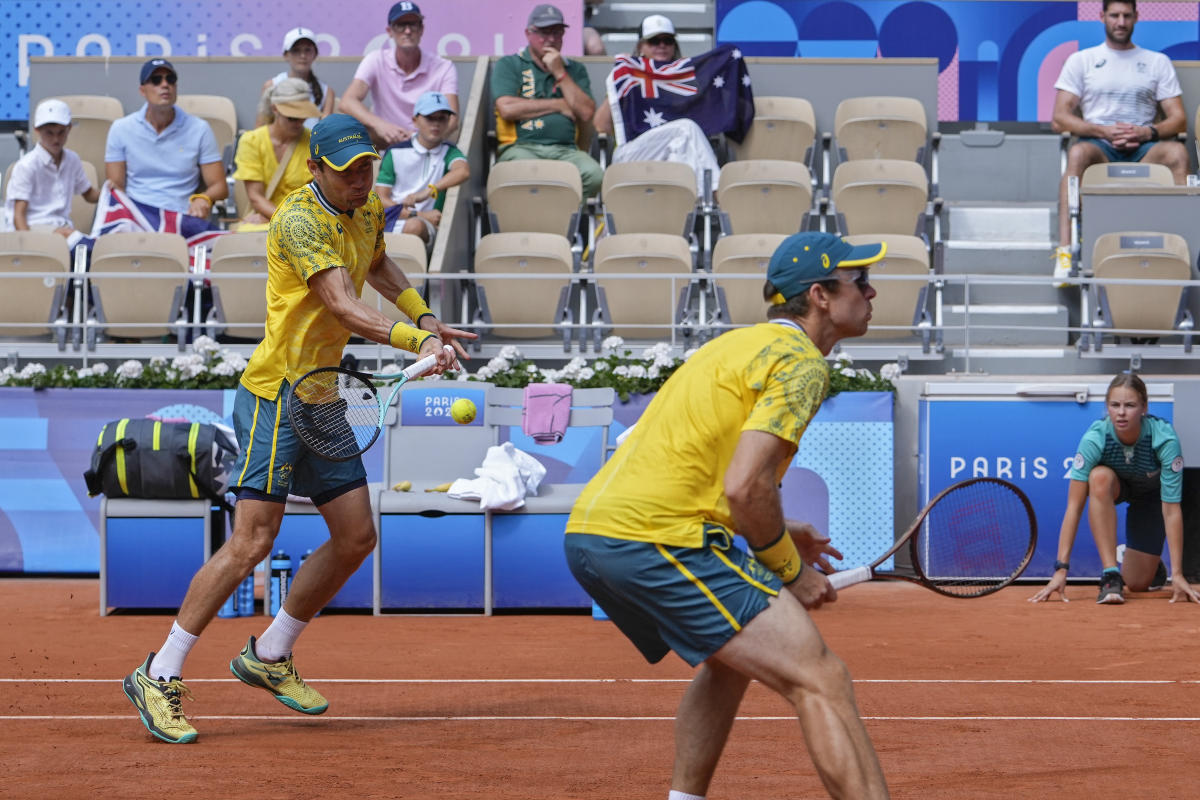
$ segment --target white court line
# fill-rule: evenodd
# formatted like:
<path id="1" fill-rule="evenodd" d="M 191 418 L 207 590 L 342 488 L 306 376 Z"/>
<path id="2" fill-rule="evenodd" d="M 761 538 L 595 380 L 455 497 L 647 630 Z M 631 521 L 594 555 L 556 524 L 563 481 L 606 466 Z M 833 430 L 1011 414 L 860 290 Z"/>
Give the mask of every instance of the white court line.
<path id="1" fill-rule="evenodd" d="M 539 678 L 395 679 L 307 678 L 312 683 L 369 684 L 455 685 L 464 684 L 667 684 L 690 683 L 692 678 L 666 679 L 624 678 Z M 854 679 L 854 684 L 999 684 L 1026 684 L 1030 685 L 1051 684 L 1084 685 L 1153 685 L 1198 684 L 1200 680 L 1166 679 L 1162 680 L 1114 679 L 1085 680 L 1081 679 Z M 120 682 L 122 678 L 32 678 L 0 678 L 0 683 L 103 683 Z M 185 683 L 242 683 L 238 678 L 188 678 Z"/>
<path id="2" fill-rule="evenodd" d="M 598 716 L 590 715 L 568 716 L 551 715 L 537 716 L 451 716 L 333 716 L 321 715 L 321 721 L 333 720 L 363 722 L 484 722 L 540 721 L 563 722 L 588 721 L 632 721 L 675 722 L 675 716 Z M 1021 721 L 1053 722 L 1057 721 L 1110 722 L 1200 722 L 1200 717 L 1127 717 L 1105 716 L 990 716 L 978 715 L 944 716 L 863 716 L 864 721 L 983 721 L 988 722 Z M 0 722 L 13 721 L 113 721 L 128 722 L 132 714 L 115 715 L 0 715 Z M 317 718 L 292 715 L 193 715 L 190 720 L 242 720 L 304 722 L 315 722 Z M 737 716 L 737 721 L 780 721 L 795 722 L 795 716 Z"/>

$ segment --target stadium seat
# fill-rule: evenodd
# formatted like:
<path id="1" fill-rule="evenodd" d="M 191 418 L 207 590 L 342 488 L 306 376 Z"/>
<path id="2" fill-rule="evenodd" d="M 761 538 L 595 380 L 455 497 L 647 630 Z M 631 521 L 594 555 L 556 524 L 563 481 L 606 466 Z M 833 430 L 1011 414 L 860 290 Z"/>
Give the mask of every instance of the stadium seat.
<path id="1" fill-rule="evenodd" d="M 688 237 L 692 232 L 697 200 L 696 176 L 691 166 L 683 163 L 655 161 L 634 161 L 610 164 L 605 171 L 602 186 L 602 198 L 608 234 L 654 233 Z"/>
<path id="2" fill-rule="evenodd" d="M 72 120 L 72 129 L 67 142 L 67 147 L 75 151 L 85 163 L 91 163 L 98 175 L 103 175 L 105 170 L 105 150 L 109 128 L 114 121 L 125 115 L 121 102 L 116 98 L 103 95 L 61 95 L 56 98 L 66 103 L 71 110 Z M 32 123 L 30 129 L 32 134 Z"/>
<path id="3" fill-rule="evenodd" d="M 928 182 L 923 168 L 914 161 L 890 159 L 844 161 L 835 169 L 832 187 L 832 213 L 842 234 L 859 233 L 921 235 L 926 223 L 926 208 L 928 200 Z"/>
<path id="4" fill-rule="evenodd" d="M 1093 250 L 1091 274 L 1098 281 L 1089 285 L 1092 307 L 1098 314 L 1091 319 L 1093 349 L 1101 350 L 1104 329 L 1152 331 L 1156 333 L 1116 333 L 1117 338 L 1126 337 L 1135 342 L 1158 339 L 1167 332 L 1174 331 L 1181 333 L 1185 350 L 1190 351 L 1193 320 L 1187 305 L 1187 286 L 1155 284 L 1160 281 L 1184 281 L 1192 278 L 1189 250 L 1185 239 L 1176 233 L 1130 231 L 1106 233 L 1097 238 Z M 1102 283 L 1105 279 L 1138 280 L 1138 284 L 1114 284 L 1108 287 Z"/>
<path id="5" fill-rule="evenodd" d="M 846 241 L 856 245 L 886 241 L 887 249 L 884 259 L 871 266 L 870 273 L 876 296 L 872 301 L 872 316 L 869 330 L 865 336 L 850 342 L 866 339 L 884 339 L 900 341 L 920 336 L 924 351 L 929 351 L 933 339 L 932 318 L 927 309 L 932 270 L 929 250 L 924 240 L 915 236 L 862 234 L 845 237 Z M 875 280 L 877 277 L 918 276 L 926 280 Z M 905 327 L 910 330 L 885 329 L 881 326 Z"/>
<path id="6" fill-rule="evenodd" d="M 263 232 L 229 233 L 215 238 L 208 262 L 208 277 L 213 291 L 213 307 L 206 322 L 217 324 L 210 328 L 211 333 L 245 339 L 262 339 L 266 316 L 267 232 Z M 233 274 L 255 273 L 261 275 L 261 280 L 233 276 Z"/>
<path id="7" fill-rule="evenodd" d="M 567 324 L 576 322 L 569 305 L 573 259 L 568 239 L 558 234 L 534 233 L 497 233 L 484 236 L 476 247 L 474 269 L 476 277 L 471 318 L 477 331 L 492 338 L 536 338 L 561 337 L 565 349 L 569 348 L 572 330 Z M 487 277 L 489 273 L 552 277 L 523 279 Z"/>
<path id="8" fill-rule="evenodd" d="M 94 344 L 97 333 L 128 338 L 140 339 L 173 336 L 182 347 L 189 314 L 184 306 L 189 268 L 188 248 L 184 238 L 175 233 L 113 233 L 98 237 L 93 248 L 89 273 L 95 307 L 86 322 L 89 348 Z M 106 273 L 178 273 L 178 279 L 159 277 L 104 277 Z"/>
<path id="9" fill-rule="evenodd" d="M 765 320 L 766 303 L 763 298 L 763 285 L 771 256 L 785 238 L 784 234 L 768 233 L 725 235 L 714 246 L 712 268 L 713 281 L 716 297 L 717 324 L 721 327 L 751 325 Z M 759 279 L 724 279 L 731 275 L 755 275 Z"/>
<path id="10" fill-rule="evenodd" d="M 71 255 L 65 238 L 51 232 L 16 231 L 0 233 L 0 335 L 16 338 L 39 338 L 49 334 L 64 350 L 67 336 L 66 295 L 67 277 L 70 271 Z M 18 278 L 3 275 L 12 272 L 43 272 L 46 276 Z"/>
<path id="11" fill-rule="evenodd" d="M 727 162 L 721 169 L 719 203 L 722 233 L 737 234 L 769 233 L 790 234 L 807 228 L 813 197 L 810 172 L 804 164 L 793 161 L 760 159 Z"/>
<path id="12" fill-rule="evenodd" d="M 232 216 L 227 206 L 237 202 L 237 188 L 233 179 L 235 148 L 238 132 L 236 107 L 230 98 L 222 95 L 192 94 L 180 94 L 177 98 L 176 104 L 186 112 L 207 121 L 214 134 L 224 169 L 229 190 L 229 200 L 219 202 L 225 208 L 221 216 Z M 240 204 L 236 210 L 240 216 L 248 212 L 250 207 L 247 199 L 244 213 Z"/>
<path id="13" fill-rule="evenodd" d="M 540 232 L 573 238 L 578 226 L 578 214 L 583 195 L 579 170 L 571 163 L 559 161 L 529 159 L 496 163 L 490 169 L 487 181 L 487 210 L 491 232 Z"/>
<path id="14" fill-rule="evenodd" d="M 412 286 L 424 295 L 426 289 L 425 273 L 427 260 L 425 242 L 417 235 L 392 232 L 384 234 L 385 242 L 385 252 L 402 270 Z M 361 298 L 364 303 L 379 310 L 393 320 L 408 323 L 412 322 L 391 302 L 384 300 L 369 282 L 365 282 L 362 288 Z"/>
<path id="15" fill-rule="evenodd" d="M 755 118 L 743 142 L 735 147 L 738 160 L 764 159 L 798 161 L 807 164 L 811 171 L 815 173 L 817 148 L 816 143 L 817 126 L 813 106 L 808 100 L 797 97 L 775 96 L 755 96 Z"/>
<path id="16" fill-rule="evenodd" d="M 684 323 L 691 288 L 692 256 L 687 240 L 679 236 L 661 233 L 612 234 L 597 241 L 593 270 L 597 297 L 590 333 L 596 350 L 603 337 L 616 335 L 626 338 L 666 341 L 672 339 L 672 331 Z M 669 274 L 683 277 L 642 278 L 638 275 Z"/>
<path id="17" fill-rule="evenodd" d="M 835 112 L 834 133 L 835 148 L 840 161 L 867 159 L 902 159 L 923 162 L 927 136 L 926 111 L 920 100 L 907 97 L 876 96 L 849 98 L 840 102 Z"/>

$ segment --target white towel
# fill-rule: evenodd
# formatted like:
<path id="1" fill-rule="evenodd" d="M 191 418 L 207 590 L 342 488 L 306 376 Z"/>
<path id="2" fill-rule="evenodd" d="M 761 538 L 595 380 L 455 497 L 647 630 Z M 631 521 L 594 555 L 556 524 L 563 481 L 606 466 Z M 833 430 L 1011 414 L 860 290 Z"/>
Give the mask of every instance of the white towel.
<path id="1" fill-rule="evenodd" d="M 479 499 L 481 510 L 513 510 L 523 506 L 526 495 L 536 495 L 547 469 L 534 457 L 518 449 L 509 441 L 501 445 L 489 447 L 481 466 L 474 470 L 477 479 L 456 479 L 448 491 L 448 496 L 460 499 Z"/>

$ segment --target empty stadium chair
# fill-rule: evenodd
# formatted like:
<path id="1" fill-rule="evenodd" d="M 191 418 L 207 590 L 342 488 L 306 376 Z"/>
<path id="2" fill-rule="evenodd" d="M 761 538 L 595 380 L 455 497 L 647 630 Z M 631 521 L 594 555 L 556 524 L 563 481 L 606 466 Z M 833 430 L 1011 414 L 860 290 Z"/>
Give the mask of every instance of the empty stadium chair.
<path id="1" fill-rule="evenodd" d="M 923 162 L 927 136 L 926 111 L 920 100 L 905 97 L 876 96 L 849 98 L 840 102 L 835 112 L 834 133 L 835 148 L 840 161 L 864 159 L 903 159 Z"/>
<path id="2" fill-rule="evenodd" d="M 593 313 L 591 335 L 597 350 L 601 339 L 613 334 L 626 338 L 666 341 L 672 339 L 672 332 L 684 324 L 691 289 L 692 257 L 688 242 L 680 236 L 661 233 L 608 235 L 597 242 L 593 268 L 596 291 L 596 307 Z M 665 274 L 681 277 L 641 278 L 637 276 Z"/>
<path id="3" fill-rule="evenodd" d="M 220 95 L 193 94 L 179 94 L 175 103 L 185 111 L 208 122 L 214 134 L 226 174 L 226 180 L 229 190 L 229 200 L 220 201 L 220 205 L 224 208 L 223 216 L 231 216 L 228 205 L 238 202 L 236 182 L 232 178 L 236 142 L 238 133 L 236 108 L 231 98 Z M 237 205 L 237 213 L 241 216 L 250 211 L 248 199 L 245 206 Z"/>
<path id="4" fill-rule="evenodd" d="M 696 176 L 691 166 L 683 163 L 655 161 L 635 161 L 609 165 L 605 171 L 602 186 L 602 196 L 607 228 L 609 234 L 653 233 L 689 236 L 693 228 L 697 197 Z"/>
<path id="5" fill-rule="evenodd" d="M 87 322 L 88 345 L 92 345 L 98 332 L 111 336 L 140 339 L 173 336 L 182 347 L 189 311 L 184 307 L 190 258 L 184 238 L 174 233 L 134 233 L 113 233 L 98 237 L 93 248 L 89 273 L 96 306 Z M 178 273 L 179 279 L 161 277 L 104 277 L 106 273 Z"/>
<path id="6" fill-rule="evenodd" d="M 717 308 L 717 323 L 721 326 L 737 326 L 750 325 L 764 321 L 767 305 L 763 297 L 763 286 L 771 256 L 786 236 L 782 234 L 763 233 L 759 234 L 736 234 L 723 237 L 717 241 L 714 247 L 712 265 L 712 282 L 715 289 Z M 757 279 L 724 279 L 731 275 L 754 275 Z"/>
<path id="7" fill-rule="evenodd" d="M 213 294 L 213 305 L 207 321 L 214 324 L 210 329 L 211 333 L 244 339 L 262 339 L 267 309 L 266 298 L 267 266 L 267 232 L 228 233 L 215 238 L 207 264 L 209 280 Z M 232 274 L 256 273 L 261 279 L 232 277 Z"/>
<path id="8" fill-rule="evenodd" d="M 561 337 L 565 349 L 569 348 L 572 329 L 566 325 L 576 321 L 569 305 L 573 259 L 568 239 L 560 235 L 535 233 L 497 233 L 484 236 L 476 247 L 474 269 L 476 275 L 472 319 L 479 333 L 488 333 L 490 338 L 522 338 Z M 524 279 L 505 277 L 486 277 L 490 274 L 542 275 L 551 277 Z"/>
<path id="9" fill-rule="evenodd" d="M 490 169 L 487 181 L 487 210 L 491 232 L 541 232 L 573 238 L 578 226 L 578 214 L 583 197 L 579 170 L 572 164 L 560 161 L 529 159 L 496 163 Z"/>
<path id="10" fill-rule="evenodd" d="M 384 233 L 386 253 L 402 270 L 412 286 L 424 295 L 426 290 L 425 279 L 427 257 L 424 241 L 415 234 L 393 233 Z M 411 322 L 393 303 L 383 299 L 369 282 L 365 282 L 362 288 L 361 298 L 364 303 L 379 310 L 394 321 Z"/>
<path id="11" fill-rule="evenodd" d="M 121 102 L 116 98 L 103 95 L 61 95 L 56 98 L 66 103 L 71 110 L 72 120 L 72 129 L 66 146 L 75 151 L 85 163 L 91 163 L 98 174 L 103 175 L 105 167 L 105 148 L 109 129 L 114 121 L 125 115 Z"/>
<path id="12" fill-rule="evenodd" d="M 844 238 L 854 245 L 874 243 L 883 239 L 887 246 L 885 258 L 870 267 L 871 283 L 877 294 L 872 301 L 872 316 L 868 333 L 855 342 L 864 339 L 884 339 L 901 341 L 915 337 L 921 337 L 923 350 L 928 352 L 933 341 L 932 318 L 927 309 L 932 273 L 929 250 L 924 240 L 914 236 L 863 234 Z M 875 280 L 893 276 L 918 276 L 926 280 Z M 904 327 L 910 330 L 885 329 L 881 326 Z"/>
<path id="13" fill-rule="evenodd" d="M 832 210 L 841 234 L 859 233 L 921 235 L 925 228 L 928 197 L 928 182 L 923 168 L 914 161 L 890 159 L 844 161 L 835 169 L 832 186 Z"/>
<path id="14" fill-rule="evenodd" d="M 0 335 L 19 338 L 32 338 L 50 335 L 64 350 L 67 336 L 66 296 L 67 278 L 70 272 L 71 254 L 64 237 L 51 232 L 16 231 L 0 233 Z M 16 278 L 3 275 L 11 272 L 42 272 L 45 276 Z"/>
<path id="15" fill-rule="evenodd" d="M 1173 233 L 1133 231 L 1106 233 L 1097 238 L 1093 250 L 1091 275 L 1100 281 L 1107 279 L 1138 280 L 1138 284 L 1114 284 L 1092 283 L 1089 288 L 1092 306 L 1098 314 L 1091 318 L 1091 325 L 1096 331 L 1092 336 L 1092 344 L 1095 350 L 1101 350 L 1104 329 L 1153 331 L 1158 333 L 1115 333 L 1115 337 L 1128 337 L 1132 341 L 1155 340 L 1170 330 L 1182 333 L 1185 350 L 1190 351 L 1193 320 L 1187 308 L 1187 286 L 1155 284 L 1160 281 L 1179 281 L 1192 279 L 1189 249 L 1183 237 Z"/>
<path id="16" fill-rule="evenodd" d="M 815 172 L 817 148 L 815 139 L 817 131 L 815 115 L 812 105 L 808 100 L 797 97 L 773 96 L 756 96 L 754 100 L 755 108 L 754 120 L 743 142 L 735 147 L 738 160 L 759 159 L 786 160 L 806 163 Z"/>
<path id="17" fill-rule="evenodd" d="M 721 169 L 719 203 L 722 233 L 738 234 L 769 233 L 790 234 L 807 228 L 813 197 L 810 172 L 804 164 L 792 161 L 762 159 L 727 162 Z"/>

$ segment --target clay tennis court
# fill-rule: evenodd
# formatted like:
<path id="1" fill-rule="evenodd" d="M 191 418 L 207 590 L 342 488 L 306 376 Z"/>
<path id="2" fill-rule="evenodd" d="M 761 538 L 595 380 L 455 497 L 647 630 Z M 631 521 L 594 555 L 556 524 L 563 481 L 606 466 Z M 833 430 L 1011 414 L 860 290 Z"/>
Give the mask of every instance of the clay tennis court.
<path id="1" fill-rule="evenodd" d="M 189 660 L 186 679 L 197 700 L 184 705 L 201 735 L 193 746 L 160 744 L 145 731 L 120 689 L 120 680 L 162 642 L 170 615 L 97 616 L 96 580 L 0 580 L 2 663 L 0 667 L 0 798 L 240 797 L 329 798 L 666 798 L 673 747 L 671 718 L 691 671 L 673 655 L 658 666 L 648 666 L 611 625 L 585 616 L 391 617 L 327 614 L 316 619 L 299 644 L 297 666 L 330 700 L 329 712 L 314 719 L 289 711 L 265 694 L 234 681 L 226 666 L 250 634 L 260 634 L 265 618 L 214 620 Z M 815 613 L 821 632 L 852 670 L 862 713 L 896 798 L 979 798 L 1171 796 L 1200 787 L 1200 607 L 1169 604 L 1167 592 L 1133 595 L 1124 606 L 1096 606 L 1094 585 L 1071 587 L 1072 604 L 1028 605 L 1029 585 L 977 600 L 952 600 L 910 584 L 875 583 L 844 590 L 838 603 Z M 801 732 L 785 703 L 759 686 L 751 686 L 709 798 L 804 798 L 825 796 L 805 753 Z"/>

